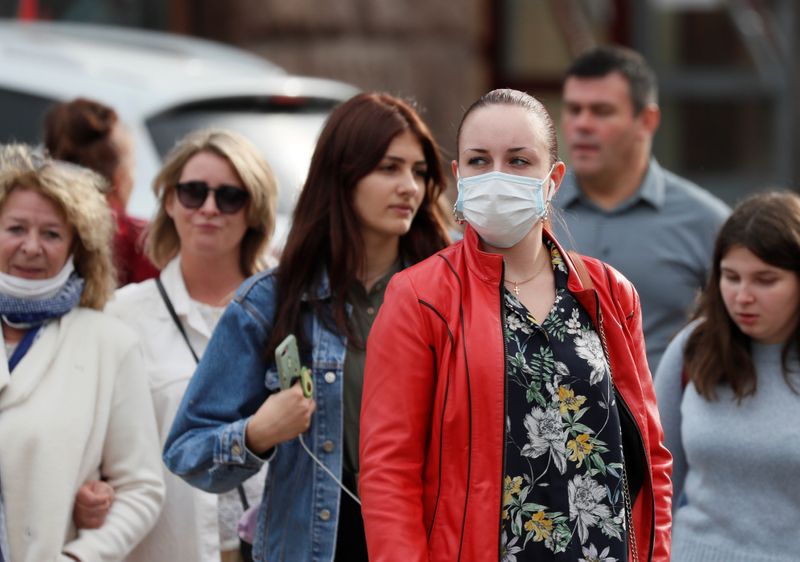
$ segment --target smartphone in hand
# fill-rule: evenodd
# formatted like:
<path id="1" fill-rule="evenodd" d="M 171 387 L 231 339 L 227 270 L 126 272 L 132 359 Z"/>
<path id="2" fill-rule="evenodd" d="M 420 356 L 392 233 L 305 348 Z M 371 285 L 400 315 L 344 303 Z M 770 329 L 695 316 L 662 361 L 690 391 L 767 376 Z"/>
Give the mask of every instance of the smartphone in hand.
<path id="1" fill-rule="evenodd" d="M 310 399 L 313 395 L 313 380 L 309 369 L 301 365 L 299 355 L 296 339 L 293 334 L 290 334 L 276 347 L 275 354 L 276 363 L 279 375 L 280 383 L 282 389 L 287 389 L 291 387 L 297 379 L 300 379 L 302 390 L 305 397 Z"/>

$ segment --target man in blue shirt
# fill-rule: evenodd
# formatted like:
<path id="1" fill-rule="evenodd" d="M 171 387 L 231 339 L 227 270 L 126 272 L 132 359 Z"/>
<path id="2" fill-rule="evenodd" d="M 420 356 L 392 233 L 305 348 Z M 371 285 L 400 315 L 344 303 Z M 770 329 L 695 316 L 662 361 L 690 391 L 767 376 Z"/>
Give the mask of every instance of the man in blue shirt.
<path id="1" fill-rule="evenodd" d="M 731 210 L 723 202 L 689 181 L 661 168 L 651 154 L 652 140 L 660 121 L 655 74 L 639 53 L 620 47 L 598 47 L 576 59 L 567 71 L 563 89 L 562 131 L 569 152 L 571 167 L 554 201 L 565 222 L 555 219 L 554 226 L 560 241 L 573 241 L 578 252 L 599 258 L 618 269 L 633 282 L 640 294 L 649 365 L 653 373 L 668 342 L 686 322 L 699 290 L 704 286 L 711 263 L 714 240 L 718 229 Z"/>

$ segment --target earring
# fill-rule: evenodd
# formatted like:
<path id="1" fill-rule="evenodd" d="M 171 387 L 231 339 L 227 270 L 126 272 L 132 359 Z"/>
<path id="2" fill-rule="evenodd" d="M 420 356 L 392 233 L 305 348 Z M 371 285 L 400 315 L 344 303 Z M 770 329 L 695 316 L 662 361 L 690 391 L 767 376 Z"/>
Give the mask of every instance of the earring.
<path id="1" fill-rule="evenodd" d="M 463 213 L 457 209 L 457 204 L 456 202 L 453 206 L 453 217 L 456 223 L 459 224 L 463 224 L 466 222 Z"/>

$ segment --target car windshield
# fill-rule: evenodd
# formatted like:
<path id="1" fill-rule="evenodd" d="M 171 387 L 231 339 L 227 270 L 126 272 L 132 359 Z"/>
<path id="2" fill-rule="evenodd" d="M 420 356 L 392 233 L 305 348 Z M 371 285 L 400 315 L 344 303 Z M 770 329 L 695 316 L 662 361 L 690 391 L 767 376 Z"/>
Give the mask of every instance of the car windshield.
<path id="1" fill-rule="evenodd" d="M 278 213 L 285 215 L 291 214 L 298 193 L 303 184 L 318 136 L 334 102 L 318 103 L 284 107 L 272 105 L 243 107 L 241 103 L 233 107 L 186 107 L 162 114 L 149 120 L 148 126 L 162 160 L 178 139 L 193 130 L 210 127 L 217 127 L 234 130 L 249 138 L 259 149 L 272 168 L 277 178 L 279 194 Z"/>

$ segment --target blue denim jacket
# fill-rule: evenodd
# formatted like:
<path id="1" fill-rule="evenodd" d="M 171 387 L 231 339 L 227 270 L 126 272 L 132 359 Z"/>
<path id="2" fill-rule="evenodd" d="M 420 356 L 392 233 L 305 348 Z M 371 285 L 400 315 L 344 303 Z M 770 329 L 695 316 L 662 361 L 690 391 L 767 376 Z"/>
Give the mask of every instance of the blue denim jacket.
<path id="1" fill-rule="evenodd" d="M 330 561 L 334 558 L 341 489 L 305 452 L 296 438 L 278 445 L 268 453 L 269 458 L 261 458 L 245 447 L 245 428 L 248 421 L 269 395 L 281 389 L 274 358 L 265 358 L 265 346 L 273 323 L 276 306 L 276 282 L 273 272 L 264 272 L 249 279 L 242 285 L 222 316 L 184 396 L 165 445 L 164 461 L 169 469 L 195 487 L 214 493 L 230 490 L 257 472 L 265 461 L 270 463 L 253 551 L 255 561 L 283 562 Z M 341 478 L 343 438 L 342 431 L 343 368 L 347 343 L 343 336 L 326 328 L 316 315 L 309 313 L 303 319 L 305 336 L 312 345 L 311 357 L 301 357 L 302 362 L 312 368 L 317 408 L 304 438 L 310 449 L 336 475 Z M 329 281 L 325 275 L 314 297 L 330 301 Z"/>

